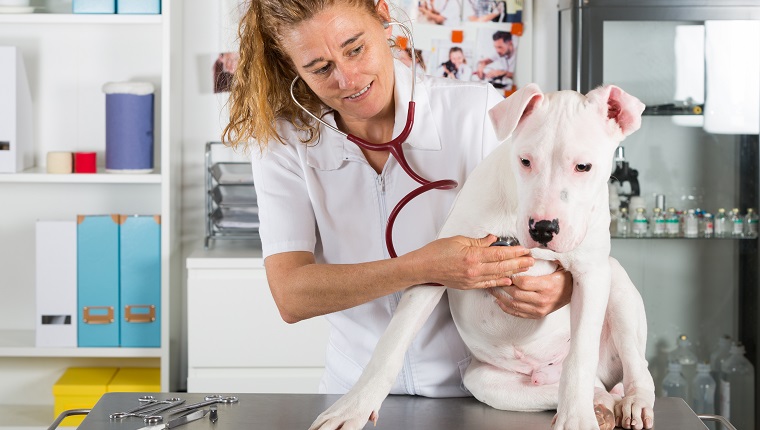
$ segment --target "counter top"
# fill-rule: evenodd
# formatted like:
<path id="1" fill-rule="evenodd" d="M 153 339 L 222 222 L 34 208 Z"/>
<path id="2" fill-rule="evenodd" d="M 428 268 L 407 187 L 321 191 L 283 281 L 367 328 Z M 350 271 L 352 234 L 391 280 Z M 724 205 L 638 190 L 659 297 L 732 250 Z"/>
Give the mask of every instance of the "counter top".
<path id="1" fill-rule="evenodd" d="M 230 241 L 222 243 L 223 241 L 218 241 L 207 249 L 203 249 L 202 245 L 191 253 L 186 260 L 186 269 L 238 269 L 263 268 L 263 264 L 262 251 L 259 243 L 252 241 Z"/>
<path id="2" fill-rule="evenodd" d="M 369 422 L 366 429 L 420 430 L 457 430 L 466 429 L 489 430 L 550 430 L 554 411 L 532 413 L 499 411 L 472 398 L 458 398 L 436 399 L 412 396 L 389 396 L 383 404 L 379 414 L 380 418 L 376 427 Z M 181 430 L 234 430 L 241 429 L 284 430 L 306 430 L 316 417 L 340 397 L 335 395 L 301 394 L 238 394 L 239 404 L 218 405 L 218 421 L 213 425 L 207 418 L 183 426 Z M 100 400 L 80 426 L 78 430 L 137 430 L 145 425 L 140 418 L 128 418 L 121 421 L 109 421 L 109 414 L 131 409 L 138 405 L 137 398 L 145 393 L 107 393 Z M 707 429 L 681 398 L 658 398 L 655 405 L 655 430 L 705 430 Z M 191 404 L 202 400 L 204 394 L 169 393 L 154 395 L 158 398 L 179 397 L 186 400 L 185 404 Z"/>

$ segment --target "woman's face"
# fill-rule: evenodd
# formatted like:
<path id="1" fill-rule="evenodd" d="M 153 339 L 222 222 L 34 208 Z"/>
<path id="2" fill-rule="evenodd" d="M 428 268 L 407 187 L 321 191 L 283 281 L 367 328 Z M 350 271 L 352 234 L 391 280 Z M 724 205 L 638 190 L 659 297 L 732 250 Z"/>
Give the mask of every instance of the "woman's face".
<path id="1" fill-rule="evenodd" d="M 300 76 L 324 104 L 337 111 L 344 121 L 369 120 L 380 114 L 393 111 L 393 90 L 394 86 L 393 57 L 387 43 L 389 34 L 375 17 L 363 10 L 345 5 L 334 5 L 283 33 L 283 46 L 293 62 Z"/>

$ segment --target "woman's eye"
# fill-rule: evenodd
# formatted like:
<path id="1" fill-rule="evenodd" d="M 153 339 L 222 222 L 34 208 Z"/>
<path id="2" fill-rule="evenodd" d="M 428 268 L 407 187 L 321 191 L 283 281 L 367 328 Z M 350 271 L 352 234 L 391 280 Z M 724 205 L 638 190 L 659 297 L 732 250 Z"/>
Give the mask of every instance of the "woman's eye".
<path id="1" fill-rule="evenodd" d="M 350 57 L 351 56 L 353 56 L 357 55 L 363 51 L 364 47 L 364 45 L 360 45 L 349 52 Z"/>
<path id="2" fill-rule="evenodd" d="M 313 73 L 318 74 L 326 74 L 330 69 L 330 65 L 328 64 L 321 68 L 314 70 Z"/>
<path id="3" fill-rule="evenodd" d="M 577 164 L 575 167 L 575 171 L 580 172 L 589 172 L 591 169 L 592 165 L 590 164 Z"/>
<path id="4" fill-rule="evenodd" d="M 520 158 L 520 160 L 521 164 L 525 167 L 530 167 L 531 165 L 531 164 L 530 160 L 524 158 Z"/>

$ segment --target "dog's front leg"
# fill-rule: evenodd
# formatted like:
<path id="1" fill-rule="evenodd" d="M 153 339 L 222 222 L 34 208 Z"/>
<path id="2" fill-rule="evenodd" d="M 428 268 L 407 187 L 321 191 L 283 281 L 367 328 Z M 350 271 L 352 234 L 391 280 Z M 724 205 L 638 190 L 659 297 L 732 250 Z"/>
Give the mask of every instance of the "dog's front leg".
<path id="1" fill-rule="evenodd" d="M 554 430 L 598 430 L 599 426 L 594 411 L 594 383 L 596 379 L 599 358 L 600 338 L 609 296 L 611 277 L 609 262 L 607 256 L 594 258 L 592 254 L 587 254 L 580 258 L 573 258 L 544 249 L 534 249 L 531 254 L 536 258 L 547 260 L 556 260 L 572 274 L 574 283 L 570 306 L 571 318 L 570 347 L 568 355 L 563 364 L 563 372 L 560 379 L 558 405 L 554 426 Z"/>
<path id="2" fill-rule="evenodd" d="M 368 420 L 377 421 L 382 401 L 386 398 L 403 364 L 403 358 L 410 344 L 430 315 L 445 291 L 445 287 L 433 286 L 416 286 L 407 289 L 403 295 L 387 329 L 379 340 L 371 359 L 354 387 L 314 421 L 309 430 L 333 430 L 339 428 L 343 430 L 362 429 Z"/>

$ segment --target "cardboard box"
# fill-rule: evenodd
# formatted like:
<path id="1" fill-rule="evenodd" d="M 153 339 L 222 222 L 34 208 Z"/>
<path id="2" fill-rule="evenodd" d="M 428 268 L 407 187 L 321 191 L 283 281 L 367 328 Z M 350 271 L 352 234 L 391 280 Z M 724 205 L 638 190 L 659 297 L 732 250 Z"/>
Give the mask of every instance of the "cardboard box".
<path id="1" fill-rule="evenodd" d="M 117 0 L 117 14 L 161 14 L 161 0 Z"/>
<path id="2" fill-rule="evenodd" d="M 94 14 L 112 14 L 116 13 L 116 0 L 73 0 L 72 9 L 73 13 Z"/>
<path id="3" fill-rule="evenodd" d="M 78 347 L 120 347 L 119 330 L 120 313 L 119 298 L 119 215 L 105 215 L 89 216 L 79 215 L 78 219 L 77 236 L 77 290 L 78 312 Z"/>
<path id="4" fill-rule="evenodd" d="M 161 392 L 160 379 L 160 368 L 120 368 L 108 385 L 107 392 Z"/>
<path id="5" fill-rule="evenodd" d="M 161 231 L 160 216 L 131 216 L 121 215 L 120 220 L 120 302 L 123 315 L 120 321 L 120 343 L 122 347 L 161 347 Z"/>
<path id="6" fill-rule="evenodd" d="M 37 221 L 36 228 L 36 347 L 77 347 L 77 226 L 76 221 Z"/>
<path id="7" fill-rule="evenodd" d="M 0 173 L 12 173 L 19 172 L 33 165 L 32 105 L 30 91 L 22 57 L 18 48 L 11 46 L 0 46 L 0 101 Z"/>
<path id="8" fill-rule="evenodd" d="M 71 409 L 91 409 L 107 390 L 108 386 L 118 369 L 110 367 L 106 368 L 68 368 L 53 386 L 54 404 L 54 419 L 63 411 Z M 76 427 L 83 421 L 85 416 L 70 416 L 63 420 L 59 427 Z"/>

